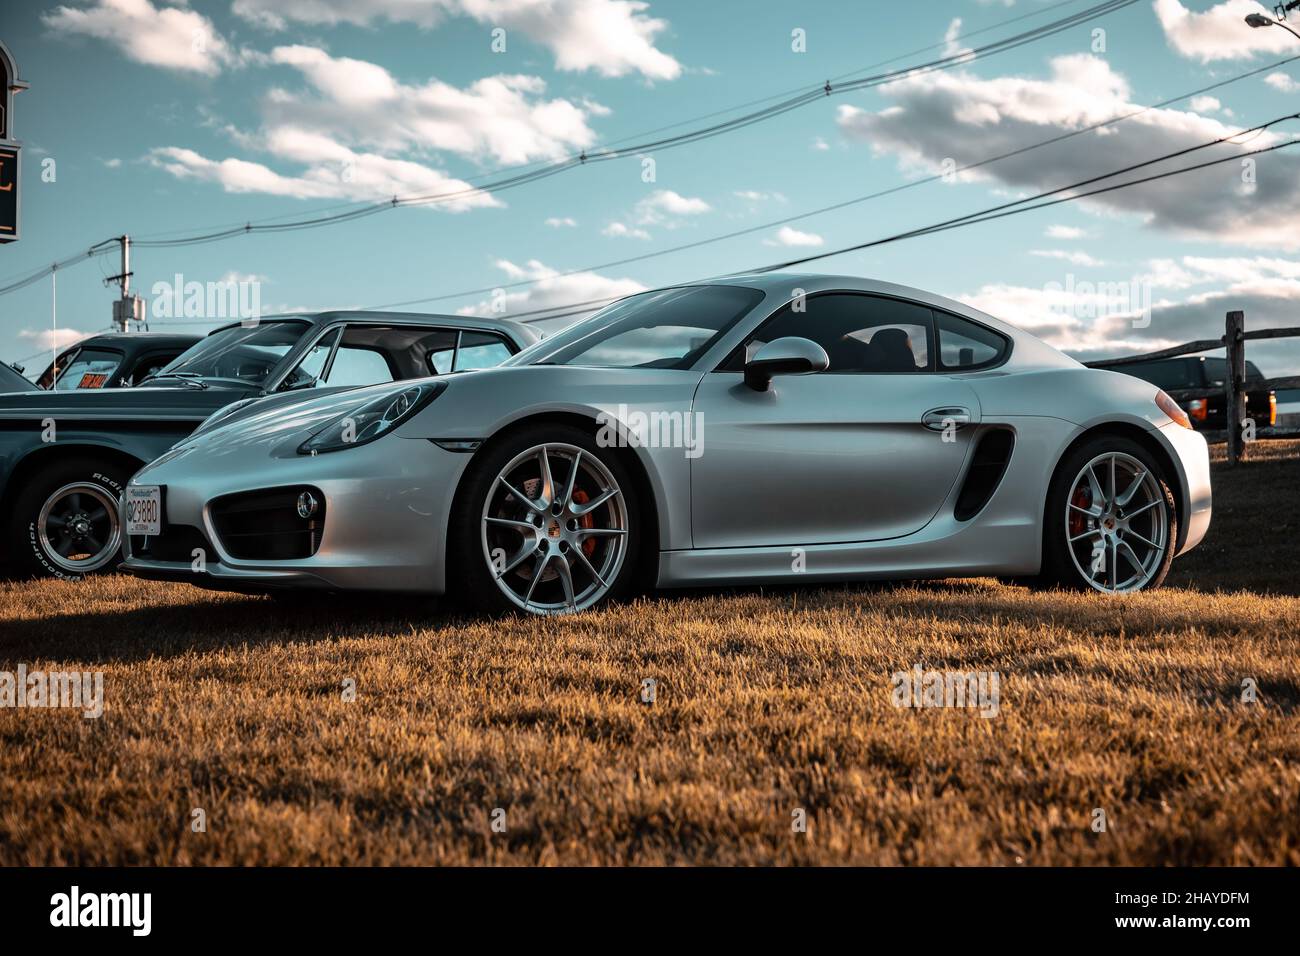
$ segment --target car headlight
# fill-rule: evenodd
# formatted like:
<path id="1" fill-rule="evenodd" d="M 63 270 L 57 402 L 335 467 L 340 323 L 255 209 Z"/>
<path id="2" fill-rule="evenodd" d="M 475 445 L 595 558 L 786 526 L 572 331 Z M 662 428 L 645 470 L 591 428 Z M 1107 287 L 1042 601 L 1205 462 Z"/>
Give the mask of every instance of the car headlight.
<path id="1" fill-rule="evenodd" d="M 232 403 L 217 410 L 207 417 L 189 437 L 191 438 L 214 428 L 223 421 L 237 411 L 259 399 L 255 397 L 249 397 Z"/>
<path id="2" fill-rule="evenodd" d="M 298 447 L 299 454 L 312 455 L 355 447 L 375 440 L 393 430 L 427 405 L 447 387 L 445 381 L 414 384 L 396 392 L 389 392 L 364 404 L 332 421 Z"/>

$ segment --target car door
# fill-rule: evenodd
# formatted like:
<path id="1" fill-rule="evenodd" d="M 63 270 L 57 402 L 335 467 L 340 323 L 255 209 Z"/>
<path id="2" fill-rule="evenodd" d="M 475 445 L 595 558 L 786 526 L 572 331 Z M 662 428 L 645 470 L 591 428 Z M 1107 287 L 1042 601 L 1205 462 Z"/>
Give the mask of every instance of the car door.
<path id="1" fill-rule="evenodd" d="M 703 451 L 691 464 L 693 546 L 700 548 L 752 547 L 873 541 L 915 533 L 935 515 L 961 473 L 969 448 L 969 424 L 979 420 L 976 394 L 959 376 L 937 371 L 934 319 L 929 307 L 901 300 L 855 293 L 831 292 L 809 297 L 781 308 L 717 370 L 703 376 L 693 407 L 701 417 Z M 754 391 L 743 383 L 744 356 L 762 343 L 793 335 L 809 338 L 825 348 L 831 363 L 825 373 L 777 376 L 767 392 Z"/>

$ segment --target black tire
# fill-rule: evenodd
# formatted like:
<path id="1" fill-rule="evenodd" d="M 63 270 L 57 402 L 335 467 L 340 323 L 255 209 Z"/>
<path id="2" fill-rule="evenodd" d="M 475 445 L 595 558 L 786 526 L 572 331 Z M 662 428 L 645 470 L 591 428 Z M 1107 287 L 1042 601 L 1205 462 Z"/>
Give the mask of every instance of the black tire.
<path id="1" fill-rule="evenodd" d="M 62 461 L 41 470 L 28 481 L 15 500 L 9 535 L 9 551 L 16 573 L 23 577 L 55 577 L 67 580 L 80 580 L 89 574 L 113 572 L 121 561 L 121 535 L 117 507 L 130 474 L 119 465 L 88 458 L 76 458 Z M 58 536 L 54 529 L 62 514 L 69 510 L 86 519 L 90 528 L 86 536 Z M 49 503 L 53 514 L 44 520 L 45 536 L 41 534 L 41 513 Z M 57 549 L 63 540 L 71 541 L 69 555 L 60 554 Z M 79 562 L 76 557 L 84 552 L 87 556 Z"/>
<path id="2" fill-rule="evenodd" d="M 635 483 L 613 449 L 600 447 L 591 435 L 575 427 L 561 424 L 547 424 L 521 430 L 494 442 L 479 453 L 463 478 L 449 526 L 447 557 L 447 597 L 477 610 L 498 613 L 538 613 L 513 602 L 500 587 L 484 543 L 483 518 L 489 495 L 496 490 L 498 475 L 523 453 L 540 445 L 565 445 L 574 447 L 602 464 L 617 485 L 622 502 L 626 531 L 621 561 L 603 594 L 582 609 L 593 608 L 625 598 L 632 591 L 642 557 L 641 548 L 645 538 L 641 531 L 647 510 L 639 498 Z M 534 559 L 528 558 L 516 573 L 530 574 Z M 557 473 L 556 485 L 564 484 Z M 544 526 L 548 519 L 539 515 Z"/>
<path id="3" fill-rule="evenodd" d="M 1150 500 L 1163 500 L 1163 551 L 1147 562 L 1150 551 L 1140 551 L 1139 556 L 1147 569 L 1139 574 L 1150 575 L 1145 581 L 1127 590 L 1149 590 L 1162 585 L 1171 565 L 1178 537 L 1177 511 L 1174 498 L 1160 464 L 1154 455 L 1138 442 L 1119 436 L 1099 436 L 1085 442 L 1067 454 L 1058 466 L 1047 495 L 1043 539 L 1044 551 L 1040 581 L 1042 586 L 1056 586 L 1074 590 L 1095 590 L 1104 593 L 1114 593 L 1092 583 L 1077 564 L 1079 550 L 1090 545 L 1097 547 L 1092 538 L 1083 538 L 1083 546 L 1069 544 L 1070 528 L 1067 523 L 1067 506 L 1075 489 L 1076 480 L 1087 465 L 1100 457 L 1113 454 L 1127 457 L 1140 463 L 1154 481 Z M 1151 540 L 1160 541 L 1153 532 L 1162 520 L 1153 516 L 1150 531 L 1144 524 L 1142 530 L 1151 534 Z M 1084 524 L 1076 531 L 1091 535 L 1093 526 L 1086 517 L 1080 517 Z M 1137 572 L 1136 567 L 1125 560 L 1124 565 L 1129 572 Z M 1106 548 L 1102 547 L 1102 563 L 1104 568 Z M 1117 516 L 1122 520 L 1125 516 L 1121 508 Z"/>

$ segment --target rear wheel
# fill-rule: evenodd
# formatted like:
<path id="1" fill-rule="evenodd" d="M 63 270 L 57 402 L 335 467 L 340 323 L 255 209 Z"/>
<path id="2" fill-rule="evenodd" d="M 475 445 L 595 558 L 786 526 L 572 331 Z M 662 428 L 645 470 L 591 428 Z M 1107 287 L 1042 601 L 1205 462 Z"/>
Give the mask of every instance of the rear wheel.
<path id="1" fill-rule="evenodd" d="M 458 513 L 454 515 L 447 561 L 467 599 L 479 608 L 545 615 L 592 609 L 626 593 L 634 576 L 640 540 L 640 511 L 629 475 L 610 449 L 600 448 L 589 434 L 571 426 L 553 425 L 524 431 L 487 450 L 467 475 Z"/>
<path id="2" fill-rule="evenodd" d="M 1151 452 L 1132 440 L 1106 435 L 1085 443 L 1063 459 L 1053 480 L 1046 505 L 1043 566 L 1045 580 L 1067 587 L 1096 590 L 1106 593 L 1129 593 L 1157 587 L 1165 581 L 1178 537 L 1174 498 Z"/>
<path id="3" fill-rule="evenodd" d="M 16 500 L 10 535 L 10 551 L 20 574 L 39 577 L 49 576 L 77 580 L 89 574 L 111 571 L 117 566 L 122 545 L 118 505 L 128 476 L 121 467 L 87 459 L 70 459 L 43 470 L 27 484 Z"/>

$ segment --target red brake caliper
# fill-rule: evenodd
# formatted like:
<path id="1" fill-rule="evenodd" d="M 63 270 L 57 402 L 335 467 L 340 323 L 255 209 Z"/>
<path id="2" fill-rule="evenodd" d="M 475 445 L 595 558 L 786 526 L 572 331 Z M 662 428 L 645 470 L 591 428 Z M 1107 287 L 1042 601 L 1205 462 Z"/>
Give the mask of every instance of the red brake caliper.
<path id="1" fill-rule="evenodd" d="M 1068 525 L 1070 536 L 1074 537 L 1084 532 L 1086 525 L 1086 517 L 1081 511 L 1071 511 Z M 1087 509 L 1091 504 L 1091 494 L 1089 489 L 1085 487 L 1079 487 L 1074 493 L 1071 500 L 1071 504 L 1078 508 Z"/>
<path id="2" fill-rule="evenodd" d="M 582 543 L 582 548 L 586 556 L 589 557 L 593 554 L 596 544 L 595 538 L 589 537 Z M 573 498 L 574 503 L 579 504 L 585 504 L 590 500 L 585 491 L 578 489 L 574 491 Z M 585 528 L 590 528 L 594 527 L 594 517 L 590 514 L 580 517 L 580 525 Z"/>

